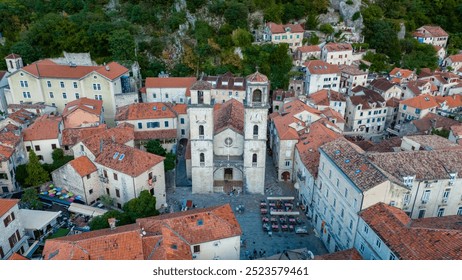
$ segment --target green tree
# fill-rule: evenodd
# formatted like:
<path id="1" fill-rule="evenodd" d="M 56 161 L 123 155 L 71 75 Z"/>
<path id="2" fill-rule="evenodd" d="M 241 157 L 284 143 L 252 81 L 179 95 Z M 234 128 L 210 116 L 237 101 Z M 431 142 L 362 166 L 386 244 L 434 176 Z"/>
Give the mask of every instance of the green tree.
<path id="1" fill-rule="evenodd" d="M 319 30 L 322 32 L 327 35 L 330 35 L 334 33 L 334 29 L 330 24 L 326 23 L 321 25 L 320 24 Z"/>
<path id="2" fill-rule="evenodd" d="M 128 60 L 135 60 L 135 42 L 133 37 L 128 30 L 122 29 L 120 30 L 116 30 L 112 32 L 108 39 L 109 47 L 110 52 L 113 60 L 121 61 Z"/>
<path id="3" fill-rule="evenodd" d="M 160 213 L 156 209 L 156 198 L 150 194 L 148 190 L 144 190 L 140 192 L 138 197 L 130 200 L 124 204 L 123 209 L 125 213 L 129 217 L 132 222 L 134 222 L 139 218 L 154 216 L 158 215 Z"/>
<path id="4" fill-rule="evenodd" d="M 108 195 L 103 195 L 99 197 L 100 202 L 106 207 L 111 207 L 114 203 L 114 199 Z"/>
<path id="5" fill-rule="evenodd" d="M 320 23 L 319 19 L 319 15 L 316 14 L 312 12 L 310 12 L 307 17 L 306 20 L 305 25 L 305 29 L 309 30 L 313 30 L 317 28 Z"/>
<path id="6" fill-rule="evenodd" d="M 29 161 L 26 166 L 26 169 L 28 174 L 25 180 L 25 184 L 29 186 L 37 186 L 49 181 L 49 175 L 47 171 L 41 165 L 37 156 L 33 150 L 32 149 L 29 153 Z"/>
<path id="7" fill-rule="evenodd" d="M 229 3 L 227 8 L 224 12 L 224 17 L 227 23 L 233 27 L 234 28 L 242 28 L 247 29 L 248 23 L 247 16 L 249 12 L 249 11 L 246 5 L 242 3 L 236 2 L 238 1 L 234 1 Z"/>
<path id="8" fill-rule="evenodd" d="M 370 47 L 376 49 L 377 53 L 382 53 L 386 55 L 390 58 L 393 63 L 398 63 L 401 57 L 400 48 L 400 42 L 397 36 L 396 26 L 392 23 L 388 21 L 382 20 L 376 20 L 369 25 L 364 31 L 363 33 L 365 37 L 365 42 L 369 43 Z"/>
<path id="9" fill-rule="evenodd" d="M 119 211 L 115 210 L 111 210 L 100 216 L 92 218 L 89 224 L 91 230 L 97 230 L 107 228 L 109 228 L 108 218 L 115 218 L 116 220 L 116 226 L 120 226 L 132 223 L 132 222 L 128 215 Z"/>
<path id="10" fill-rule="evenodd" d="M 40 54 L 37 49 L 31 46 L 29 42 L 25 41 L 20 41 L 11 46 L 11 53 L 15 53 L 20 55 L 23 60 L 24 64 L 29 64 L 36 61 L 40 58 Z"/>
<path id="11" fill-rule="evenodd" d="M 273 0 L 267 6 L 264 10 L 264 18 L 265 20 L 270 22 L 281 23 L 284 12 L 284 8 L 282 4 L 278 4 Z"/>
<path id="12" fill-rule="evenodd" d="M 35 210 L 41 210 L 43 206 L 39 199 L 37 191 L 35 188 L 27 188 L 24 192 L 21 198 L 21 202 L 25 204 L 27 208 L 29 208 Z"/>
<path id="13" fill-rule="evenodd" d="M 29 187 L 29 185 L 27 185 L 26 186 L 25 181 L 28 176 L 27 169 L 27 164 L 17 165 L 15 172 L 15 179 L 18 184 L 24 187 Z"/>
<path id="14" fill-rule="evenodd" d="M 159 140 L 149 140 L 145 146 L 147 152 L 158 155 L 162 156 L 166 156 L 167 152 L 168 151 L 164 148 L 162 146 Z"/>
<path id="15" fill-rule="evenodd" d="M 407 47 L 403 56 L 401 65 L 403 68 L 416 70 L 418 71 L 423 68 L 429 68 L 433 70 L 438 67 L 438 59 L 434 47 L 431 45 L 419 43 L 418 41 L 412 38 L 402 41 L 402 45 Z"/>
<path id="16" fill-rule="evenodd" d="M 234 30 L 232 34 L 232 39 L 235 46 L 242 47 L 246 47 L 252 44 L 253 38 L 251 34 L 246 30 L 244 29 L 239 28 L 235 30 Z"/>

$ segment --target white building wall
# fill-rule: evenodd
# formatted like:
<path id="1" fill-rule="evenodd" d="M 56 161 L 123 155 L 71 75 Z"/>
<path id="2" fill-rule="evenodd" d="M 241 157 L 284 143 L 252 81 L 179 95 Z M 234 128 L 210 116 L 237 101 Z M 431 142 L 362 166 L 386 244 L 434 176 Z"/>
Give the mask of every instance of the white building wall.
<path id="1" fill-rule="evenodd" d="M 358 223 L 356 238 L 354 244 L 355 249 L 358 251 L 365 260 L 390 260 L 392 255 L 396 258 L 396 257 L 386 244 L 367 224 L 363 219 L 359 218 Z"/>
<path id="2" fill-rule="evenodd" d="M 193 259 L 198 260 L 240 260 L 240 236 L 235 236 L 233 237 L 227 238 L 191 245 L 191 251 L 193 254 Z M 200 245 L 200 252 L 194 253 L 194 248 L 196 245 Z"/>
<path id="3" fill-rule="evenodd" d="M 17 204 L 9 210 L 2 216 L 0 218 L 1 222 L 0 223 L 0 245 L 5 255 L 3 259 L 5 260 L 9 258 L 12 254 L 16 252 L 22 247 L 24 252 L 28 251 L 29 246 L 27 242 L 27 236 L 25 236 L 25 231 L 19 220 L 19 208 Z M 8 239 L 13 235 L 18 230 L 21 238 L 15 245 L 12 249 Z M 5 218 L 12 214 L 10 213 L 14 213 L 15 218 L 6 228 L 3 222 Z"/>
<path id="4" fill-rule="evenodd" d="M 56 148 L 60 148 L 59 139 L 48 139 L 46 140 L 24 141 L 24 145 L 27 151 L 27 147 L 30 147 L 31 150 L 32 148 L 37 155 L 38 156 L 42 156 L 43 158 L 43 163 L 51 163 L 53 162 L 52 155 L 53 150 L 52 147 L 53 144 L 56 145 Z M 36 146 L 39 146 L 40 151 L 36 149 Z"/>
<path id="5" fill-rule="evenodd" d="M 146 88 L 146 98 L 147 102 L 172 102 L 179 103 L 183 104 L 186 103 L 186 88 Z"/>
<path id="6" fill-rule="evenodd" d="M 231 129 L 227 129 L 214 136 L 213 146 L 214 154 L 220 156 L 242 156 L 244 153 L 244 136 Z M 231 146 L 227 147 L 225 144 L 225 138 L 231 138 L 233 142 Z"/>
<path id="7" fill-rule="evenodd" d="M 340 75 L 339 73 L 329 74 L 317 75 L 319 74 L 310 74 L 308 71 L 306 74 L 305 88 L 306 94 L 310 94 L 318 91 L 324 89 L 330 89 L 335 91 L 339 91 L 340 81 Z"/>

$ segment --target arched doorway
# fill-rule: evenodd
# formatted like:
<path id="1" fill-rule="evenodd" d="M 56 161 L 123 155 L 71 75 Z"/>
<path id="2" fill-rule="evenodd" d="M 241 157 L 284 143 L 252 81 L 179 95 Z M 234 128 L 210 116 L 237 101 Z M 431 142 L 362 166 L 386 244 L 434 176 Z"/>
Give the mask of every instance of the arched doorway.
<path id="1" fill-rule="evenodd" d="M 287 181 L 291 180 L 290 179 L 290 172 L 286 171 L 282 173 L 281 176 L 282 180 Z"/>

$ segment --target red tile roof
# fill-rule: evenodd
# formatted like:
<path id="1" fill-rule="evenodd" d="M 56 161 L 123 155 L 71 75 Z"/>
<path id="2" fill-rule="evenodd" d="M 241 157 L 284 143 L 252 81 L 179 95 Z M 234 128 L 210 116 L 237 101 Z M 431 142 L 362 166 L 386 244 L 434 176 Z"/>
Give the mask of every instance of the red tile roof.
<path id="1" fill-rule="evenodd" d="M 72 146 L 85 139 L 93 135 L 99 134 L 107 129 L 106 124 L 103 124 L 96 127 L 66 128 L 62 130 L 61 146 Z"/>
<path id="2" fill-rule="evenodd" d="M 384 98 L 377 92 L 373 90 L 368 89 L 361 86 L 357 86 L 351 91 L 353 91 L 355 95 L 349 97 L 350 100 L 352 104 L 356 106 L 361 104 L 363 110 L 366 109 L 373 109 L 372 104 L 376 103 L 375 108 L 378 108 L 385 107 L 386 103 Z M 365 94 L 358 94 L 358 92 L 362 92 Z"/>
<path id="3" fill-rule="evenodd" d="M 227 90 L 240 91 L 244 91 L 246 88 L 246 80 L 242 77 L 236 77 L 230 72 L 224 73 L 226 74 L 215 76 L 207 76 L 203 78 L 205 82 L 201 81 L 197 82 L 194 86 L 195 89 L 199 89 L 206 90 L 213 88 L 214 89 Z M 206 84 L 209 83 L 209 85 Z"/>
<path id="4" fill-rule="evenodd" d="M 8 55 L 4 58 L 7 59 L 14 59 L 21 58 L 21 56 L 17 54 L 12 53 Z"/>
<path id="5" fill-rule="evenodd" d="M 0 198 L 0 217 L 2 217 L 4 215 L 9 211 L 17 204 L 18 204 L 20 200 L 18 199 L 6 199 Z"/>
<path id="6" fill-rule="evenodd" d="M 299 24 L 284 24 L 286 25 L 281 24 L 277 24 L 273 22 L 270 22 L 266 23 L 266 26 L 270 28 L 272 34 L 286 33 L 286 29 L 289 28 L 291 33 L 302 33 L 304 32 L 304 28 Z"/>
<path id="7" fill-rule="evenodd" d="M 124 106 L 118 108 L 115 119 L 116 121 L 135 120 L 150 119 L 154 119 L 175 118 L 176 116 L 175 112 L 166 104 L 161 102 L 153 102 L 149 103 L 137 103 Z"/>
<path id="8" fill-rule="evenodd" d="M 134 132 L 135 140 L 141 140 L 162 139 L 176 139 L 177 137 L 177 130 L 175 129 L 161 129 L 163 130 L 158 130 L 140 131 L 136 131 Z"/>
<path id="9" fill-rule="evenodd" d="M 8 118 L 20 124 L 24 124 L 35 118 L 35 114 L 32 113 L 24 109 L 21 109 L 17 111 L 9 115 L 8 114 Z"/>
<path id="10" fill-rule="evenodd" d="M 244 105 L 240 102 L 232 98 L 222 104 L 216 104 L 214 108 L 214 134 L 217 134 L 228 128 L 232 129 L 238 133 L 243 134 L 244 130 Z"/>
<path id="11" fill-rule="evenodd" d="M 307 45 L 299 47 L 298 46 L 297 50 L 303 53 L 320 52 L 321 50 L 319 46 L 317 45 Z"/>
<path id="12" fill-rule="evenodd" d="M 462 137 L 462 124 L 458 124 L 460 125 L 454 125 L 450 127 L 451 130 L 454 135 L 455 136 Z"/>
<path id="13" fill-rule="evenodd" d="M 121 65 L 115 62 L 111 62 L 105 66 L 79 66 L 61 65 L 54 62 L 50 60 L 41 60 L 26 66 L 22 68 L 22 70 L 29 73 L 34 76 L 39 77 L 61 78 L 80 79 L 90 74 L 91 73 L 96 72 L 109 79 L 113 80 L 118 77 L 119 77 L 128 72 L 128 69 Z M 106 70 L 107 67 L 110 70 Z"/>
<path id="14" fill-rule="evenodd" d="M 300 136 L 300 141 L 296 144 L 296 148 L 299 154 L 301 160 L 313 177 L 317 179 L 320 155 L 319 151 L 319 147 L 326 143 L 328 143 L 342 136 L 328 128 L 321 122 L 317 120 L 317 122 L 312 123 L 309 129 L 309 132 L 304 134 Z"/>
<path id="15" fill-rule="evenodd" d="M 63 117 L 66 117 L 71 114 L 77 110 L 83 110 L 87 112 L 98 116 L 102 114 L 102 109 L 103 101 L 99 100 L 91 99 L 84 97 L 70 102 L 66 105 L 62 113 Z"/>
<path id="16" fill-rule="evenodd" d="M 401 100 L 397 98 L 394 97 L 390 98 L 390 99 L 386 101 L 386 105 L 387 107 L 398 108 L 399 106 L 399 104 Z"/>
<path id="17" fill-rule="evenodd" d="M 149 77 L 147 78 L 146 79 L 146 88 L 185 88 L 189 89 L 196 81 L 196 77 L 175 77 L 159 78 Z"/>
<path id="18" fill-rule="evenodd" d="M 133 260 L 137 259 L 154 260 L 181 260 L 192 259 L 191 245 L 240 236 L 242 232 L 230 206 L 226 205 L 204 208 L 140 219 L 134 224 L 116 227 L 115 229 L 104 229 L 53 239 L 47 240 L 43 252 L 44 260 L 76 260 L 80 259 L 97 260 Z"/>
<path id="19" fill-rule="evenodd" d="M 0 146 L 0 161 L 4 161 L 10 159 L 13 154 L 14 154 L 15 150 L 16 149 L 7 146 L 1 145 Z"/>
<path id="20" fill-rule="evenodd" d="M 133 177 L 137 177 L 158 164 L 162 163 L 165 157 L 163 157 L 121 144 L 113 143 L 104 143 L 102 146 L 102 150 L 95 159 L 95 162 L 106 167 L 113 169 Z"/>
<path id="21" fill-rule="evenodd" d="M 419 28 L 417 29 L 424 29 L 433 37 L 444 37 L 449 36 L 440 26 L 426 25 Z M 431 37 L 426 34 L 428 33 L 423 34 L 422 32 L 417 31 L 414 33 L 419 33 L 419 35 L 421 34 L 425 37 Z"/>
<path id="22" fill-rule="evenodd" d="M 7 72 L 8 71 L 0 71 L 0 80 L 4 77 Z"/>
<path id="23" fill-rule="evenodd" d="M 360 212 L 360 216 L 381 239 L 396 256 L 399 260 L 462 260 L 462 231 L 459 226 L 451 228 L 444 224 L 442 228 L 438 228 L 434 223 L 436 219 L 451 219 L 455 224 L 462 223 L 462 216 L 430 218 L 429 222 L 421 221 L 414 222 L 400 209 L 382 203 L 378 203 Z"/>
<path id="24" fill-rule="evenodd" d="M 392 76 L 393 76 L 401 78 L 409 78 L 415 73 L 412 71 L 407 69 L 403 69 L 396 67 L 389 73 L 391 77 Z"/>
<path id="25" fill-rule="evenodd" d="M 268 82 L 268 80 L 267 76 L 257 71 L 256 72 L 247 76 L 246 79 L 247 82 L 260 83 L 264 83 Z"/>
<path id="26" fill-rule="evenodd" d="M 436 129 L 443 128 L 449 130 L 452 125 L 455 125 L 460 124 L 458 121 L 438 115 L 430 112 L 421 119 L 417 120 L 413 120 L 412 123 L 420 132 L 428 132 L 432 129 L 433 125 Z"/>
<path id="27" fill-rule="evenodd" d="M 314 260 L 363 260 L 362 256 L 360 254 L 355 248 L 345 250 L 336 252 L 328 254 L 315 256 Z"/>
<path id="28" fill-rule="evenodd" d="M 313 93 L 309 95 L 310 102 L 314 103 L 316 105 L 330 106 L 330 101 L 337 101 L 346 102 L 346 100 L 345 96 L 336 91 L 324 89 Z"/>
<path id="29" fill-rule="evenodd" d="M 351 44 L 347 43 L 335 43 L 331 42 L 327 44 L 322 48 L 324 48 L 329 52 L 347 51 L 352 51 L 352 47 Z"/>
<path id="30" fill-rule="evenodd" d="M 198 80 L 189 88 L 192 90 L 211 90 L 212 88 L 212 84 L 206 81 L 202 80 Z M 211 77 L 206 77 L 209 79 L 211 79 Z"/>
<path id="31" fill-rule="evenodd" d="M 135 139 L 134 134 L 134 126 L 130 124 L 126 123 L 122 123 L 115 127 L 104 131 L 86 138 L 82 141 L 85 146 L 96 156 L 99 154 L 100 150 L 101 143 L 113 143 L 124 144 L 130 141 Z"/>
<path id="32" fill-rule="evenodd" d="M 80 176 L 83 177 L 97 171 L 97 169 L 93 162 L 88 159 L 89 158 L 85 156 L 81 156 L 77 158 L 69 162 L 69 163 Z"/>
<path id="33" fill-rule="evenodd" d="M 333 109 L 329 107 L 326 108 L 322 110 L 321 109 L 322 114 L 326 117 L 331 121 L 333 120 L 331 119 L 335 119 L 335 123 L 345 123 L 345 120 L 340 113 Z"/>
<path id="34" fill-rule="evenodd" d="M 400 102 L 400 104 L 406 105 L 413 108 L 417 108 L 422 110 L 432 108 L 438 107 L 439 105 L 435 98 L 435 97 L 432 96 L 427 94 L 423 94 L 413 98 L 407 99 Z"/>
<path id="35" fill-rule="evenodd" d="M 187 105 L 185 104 L 176 104 L 171 108 L 178 114 L 176 115 L 187 114 Z"/>
<path id="36" fill-rule="evenodd" d="M 21 137 L 17 135 L 10 131 L 5 131 L 7 132 L 0 132 L 0 145 L 8 146 L 14 148 L 21 141 Z"/>
<path id="37" fill-rule="evenodd" d="M 304 65 L 308 69 L 311 74 L 315 74 L 319 75 L 326 74 L 331 74 L 340 73 L 340 69 L 339 69 L 338 65 L 333 65 L 328 63 L 321 60 L 312 60 L 305 62 Z"/>
<path id="38" fill-rule="evenodd" d="M 30 260 L 25 257 L 17 253 L 13 253 L 9 258 L 8 260 Z"/>
<path id="39" fill-rule="evenodd" d="M 377 90 L 384 91 L 386 91 L 396 85 L 385 78 L 374 79 L 370 84 L 370 86 Z"/>
<path id="40" fill-rule="evenodd" d="M 451 63 L 458 62 L 462 62 L 462 54 L 455 54 L 457 55 L 452 55 L 447 58 L 449 59 L 453 62 Z"/>
<path id="41" fill-rule="evenodd" d="M 442 104 L 446 101 L 446 105 L 450 108 L 457 108 L 462 107 L 462 95 L 457 94 L 457 95 L 448 96 L 442 97 L 444 96 L 435 96 L 436 101 L 440 104 Z"/>
<path id="42" fill-rule="evenodd" d="M 59 116 L 44 115 L 38 118 L 37 118 L 35 122 L 30 126 L 28 128 L 24 129 L 23 133 L 24 141 L 32 141 L 52 139 L 58 139 L 59 135 L 59 126 L 62 120 L 63 119 Z"/>

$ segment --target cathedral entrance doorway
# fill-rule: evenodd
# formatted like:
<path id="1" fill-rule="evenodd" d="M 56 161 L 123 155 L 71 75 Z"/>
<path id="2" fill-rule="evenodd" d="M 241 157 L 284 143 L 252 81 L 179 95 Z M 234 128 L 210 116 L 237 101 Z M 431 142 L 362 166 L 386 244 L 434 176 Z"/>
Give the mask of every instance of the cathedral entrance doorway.
<path id="1" fill-rule="evenodd" d="M 233 180 L 233 168 L 225 168 L 224 171 L 224 180 L 230 181 Z"/>
<path id="2" fill-rule="evenodd" d="M 285 181 L 289 181 L 290 179 L 290 172 L 286 171 L 281 174 L 283 180 Z"/>

